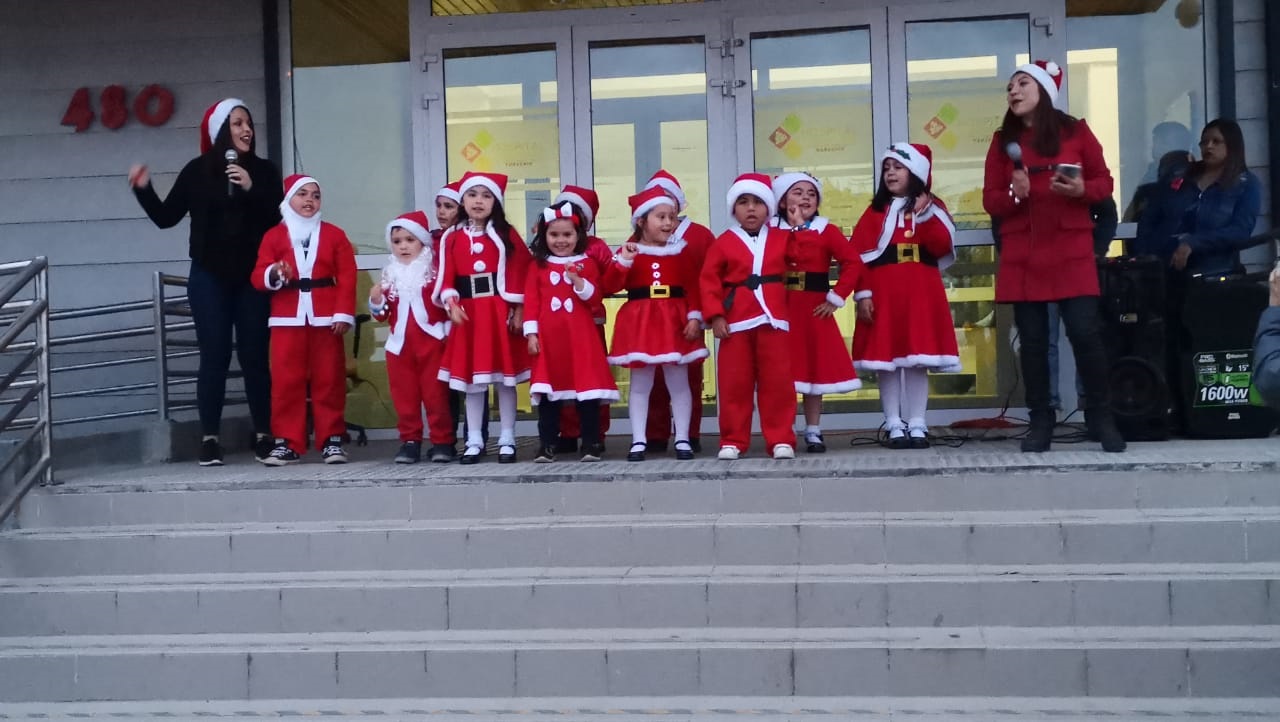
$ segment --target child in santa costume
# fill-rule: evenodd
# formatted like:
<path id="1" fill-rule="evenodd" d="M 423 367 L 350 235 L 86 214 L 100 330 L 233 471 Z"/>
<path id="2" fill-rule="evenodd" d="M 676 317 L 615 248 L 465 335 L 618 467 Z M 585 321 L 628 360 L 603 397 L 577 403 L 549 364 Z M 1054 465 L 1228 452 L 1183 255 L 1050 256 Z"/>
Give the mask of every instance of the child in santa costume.
<path id="1" fill-rule="evenodd" d="M 436 271 L 427 215 L 414 210 L 391 221 L 387 227 L 387 240 L 391 256 L 378 284 L 372 286 L 369 297 L 369 310 L 377 321 L 389 321 L 391 328 L 384 347 L 391 395 L 397 414 L 397 427 L 402 446 L 394 458 L 395 463 L 411 464 L 420 461 L 423 436 L 423 407 L 427 415 L 432 461 L 449 462 L 454 456 L 455 433 L 449 410 L 449 388 L 437 378 L 449 327 L 447 314 L 439 307 L 426 302 L 423 291 L 433 283 Z"/>
<path id="2" fill-rule="evenodd" d="M 803 396 L 806 450 L 810 453 L 824 453 L 826 449 L 820 426 L 823 393 L 847 393 L 861 387 L 848 350 L 833 314 L 856 289 L 864 269 L 859 255 L 837 226 L 818 214 L 823 186 L 818 179 L 804 172 L 783 173 L 774 179 L 772 186 L 778 209 L 770 224 L 790 232 L 790 258 L 786 278 L 791 340 L 790 344 L 795 390 Z M 829 271 L 833 260 L 839 265 L 839 276 L 834 289 L 829 283 Z"/>
<path id="3" fill-rule="evenodd" d="M 596 264 L 586 255 L 588 244 L 585 220 L 570 202 L 545 209 L 537 223 L 531 251 L 534 259 L 525 283 L 525 316 L 523 330 L 533 362 L 530 392 L 533 403 L 538 406 L 541 449 L 535 462 L 553 462 L 560 437 L 561 406 L 572 400 L 581 428 L 582 462 L 600 461 L 602 454 L 599 424 L 600 402 L 618 400 L 618 394 L 593 317 L 594 302 L 602 296 Z"/>
<path id="4" fill-rule="evenodd" d="M 431 232 L 433 258 L 439 258 L 439 242 L 445 232 L 457 225 L 463 218 L 461 207 L 460 181 L 455 181 L 440 188 L 437 192 L 434 203 L 436 226 Z M 464 421 L 464 392 L 449 390 L 449 406 L 452 423 L 455 432 L 460 422 Z M 489 407 L 489 399 L 486 391 L 485 416 L 486 423 L 481 428 L 483 441 L 487 444 L 488 436 L 487 412 Z M 442 449 L 438 459 L 434 453 L 432 461 L 448 462 L 457 456 L 454 448 L 445 459 L 446 453 Z"/>
<path id="5" fill-rule="evenodd" d="M 497 387 L 500 422 L 499 463 L 513 463 L 516 459 L 515 436 L 516 406 L 516 385 L 530 378 L 530 362 L 525 341 L 521 336 L 524 287 L 531 256 L 519 233 L 507 223 L 503 206 L 507 175 L 469 172 L 459 182 L 465 221 L 446 232 L 441 239 L 437 273 L 432 292 L 432 301 L 448 311 L 453 325 L 438 377 L 453 389 L 466 392 L 467 440 L 461 463 L 476 464 L 485 450 L 481 429 L 485 421 L 485 392 L 490 383 Z"/>
<path id="6" fill-rule="evenodd" d="M 672 404 L 663 377 L 656 378 L 650 401 L 646 433 L 649 451 L 665 451 L 672 429 Z M 696 267 L 700 267 L 708 249 L 715 240 L 715 235 L 705 226 L 694 222 L 685 215 L 677 215 L 676 226 L 668 238 L 669 244 L 683 241 L 686 245 L 686 252 Z M 703 414 L 702 397 L 705 358 L 700 358 L 688 366 L 690 385 L 693 390 L 692 420 L 689 435 L 690 443 L 695 453 L 701 453 L 700 426 Z M 660 169 L 653 174 L 642 190 L 659 189 L 676 203 L 677 212 L 683 213 L 687 207 L 687 200 L 679 180 L 670 172 Z M 694 296 L 690 303 L 694 308 L 700 303 Z"/>
<path id="7" fill-rule="evenodd" d="M 789 232 L 768 225 L 777 208 L 768 175 L 750 173 L 739 176 L 731 186 L 727 197 L 730 213 L 738 223 L 719 236 L 709 250 L 699 278 L 703 312 L 720 344 L 717 360 L 721 446 L 718 459 L 735 460 L 749 447 L 754 395 L 759 398 L 759 416 L 765 441 L 774 459 L 794 459 L 795 388 L 791 370 L 788 306 L 784 282 L 788 264 Z"/>
<path id="8" fill-rule="evenodd" d="M 284 180 L 284 200 L 280 205 L 283 221 L 264 235 L 250 280 L 260 290 L 271 291 L 270 340 L 272 423 L 276 446 L 261 463 L 278 466 L 297 462 L 306 448 L 306 403 L 309 389 L 316 442 L 325 463 L 346 463 L 347 457 L 343 449 L 346 384 L 343 336 L 354 324 L 356 269 L 354 250 L 343 230 L 320 219 L 321 191 L 315 178 L 294 174 Z"/>
<path id="9" fill-rule="evenodd" d="M 600 207 L 598 195 L 593 189 L 574 185 L 566 185 L 552 203 L 552 207 L 559 207 L 567 202 L 577 209 L 585 224 L 587 237 L 586 256 L 596 266 L 597 278 L 601 276 L 612 260 L 613 252 L 606 242 L 592 233 Z M 557 445 L 557 451 L 571 453 L 577 450 L 581 430 L 575 404 L 561 404 L 560 435 Z M 605 327 L 607 316 L 603 295 L 591 302 L 592 317 L 597 326 L 601 348 L 607 350 Z M 603 402 L 599 404 L 599 440 L 601 444 L 610 427 L 610 405 Z"/>
<path id="10" fill-rule="evenodd" d="M 692 460 L 694 452 L 689 439 L 693 395 L 689 375 L 689 366 L 708 355 L 701 325 L 702 316 L 697 308 L 699 268 L 685 241 L 668 242 L 669 233 L 676 225 L 676 203 L 658 188 L 650 189 L 629 198 L 635 232 L 619 251 L 605 275 L 605 292 L 611 294 L 625 289 L 628 300 L 617 312 L 608 363 L 631 368 L 628 408 L 633 438 L 627 461 L 644 461 L 648 445 L 646 435 L 647 419 L 650 409 L 649 399 L 659 367 L 662 371 L 674 419 L 676 459 Z"/>
<path id="11" fill-rule="evenodd" d="M 931 197 L 931 151 L 927 145 L 895 143 L 883 154 L 880 184 L 871 204 L 858 221 L 850 238 L 867 267 L 865 290 L 858 292 L 858 320 L 853 341 L 853 357 L 856 369 L 877 371 L 889 443 L 894 448 L 927 448 L 929 444 L 925 414 L 928 398 L 928 371 L 957 372 L 960 368 L 954 325 L 940 272 L 954 261 L 954 225 L 942 201 Z M 928 199 L 921 211 L 920 199 Z"/>

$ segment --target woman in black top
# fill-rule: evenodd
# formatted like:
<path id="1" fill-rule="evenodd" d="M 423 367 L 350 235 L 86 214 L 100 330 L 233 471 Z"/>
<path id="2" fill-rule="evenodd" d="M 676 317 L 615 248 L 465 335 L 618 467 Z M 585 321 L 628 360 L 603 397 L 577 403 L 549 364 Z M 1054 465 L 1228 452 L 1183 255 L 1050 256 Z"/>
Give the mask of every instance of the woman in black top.
<path id="1" fill-rule="evenodd" d="M 188 291 L 199 347 L 197 403 L 203 436 L 199 464 L 220 466 L 222 459 L 219 431 L 235 328 L 236 348 L 255 432 L 254 453 L 261 459 L 274 447 L 270 434 L 270 383 L 268 367 L 268 297 L 252 288 L 249 279 L 263 234 L 280 221 L 279 205 L 283 198 L 282 174 L 272 162 L 256 156 L 253 120 L 242 100 L 228 98 L 208 109 L 201 125 L 201 155 L 184 165 L 167 197 L 162 201 L 152 186 L 146 165 L 134 165 L 129 171 L 129 182 L 148 217 L 160 228 L 170 228 L 190 215 L 189 253 L 191 260 Z"/>

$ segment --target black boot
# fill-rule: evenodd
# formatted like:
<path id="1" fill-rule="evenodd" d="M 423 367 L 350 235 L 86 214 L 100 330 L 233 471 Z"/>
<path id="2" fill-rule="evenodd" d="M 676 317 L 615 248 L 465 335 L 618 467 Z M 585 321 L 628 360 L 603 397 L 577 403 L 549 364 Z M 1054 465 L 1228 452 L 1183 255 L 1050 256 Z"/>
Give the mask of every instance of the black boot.
<path id="1" fill-rule="evenodd" d="M 1021 451 L 1031 453 L 1048 451 L 1050 448 L 1052 435 L 1055 424 L 1055 415 L 1052 409 L 1031 410 L 1028 434 L 1021 441 Z"/>
<path id="2" fill-rule="evenodd" d="M 1114 416 L 1108 408 L 1091 411 L 1085 410 L 1085 420 L 1088 437 L 1094 438 L 1100 442 L 1104 451 L 1115 453 L 1126 451 L 1127 446 L 1126 442 L 1115 423 Z"/>

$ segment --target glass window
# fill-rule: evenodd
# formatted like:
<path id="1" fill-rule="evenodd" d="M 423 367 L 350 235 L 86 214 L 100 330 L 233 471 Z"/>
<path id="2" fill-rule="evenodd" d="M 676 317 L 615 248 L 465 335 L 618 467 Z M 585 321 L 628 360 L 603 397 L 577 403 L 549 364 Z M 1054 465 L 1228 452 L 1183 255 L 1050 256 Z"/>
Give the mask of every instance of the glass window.
<path id="1" fill-rule="evenodd" d="M 1103 146 L 1105 157 L 1116 181 L 1115 197 L 1125 222 L 1136 222 L 1136 209 L 1129 206 L 1139 185 L 1155 180 L 1160 158 L 1168 153 L 1190 153 L 1206 120 L 1204 49 L 1204 25 L 1196 2 L 1189 12 L 1183 3 L 1149 3 L 1136 8 L 1134 3 L 1108 0 L 1081 7 L 1084 3 L 1067 2 L 1067 72 L 1070 113 L 1086 119 Z"/>
<path id="2" fill-rule="evenodd" d="M 493 172 L 508 175 L 504 209 L 509 223 L 526 237 L 539 211 L 548 204 L 560 187 L 558 107 L 556 93 L 556 53 L 553 45 L 501 49 L 447 50 L 444 57 L 447 171 L 449 179 L 457 179 L 468 171 Z"/>

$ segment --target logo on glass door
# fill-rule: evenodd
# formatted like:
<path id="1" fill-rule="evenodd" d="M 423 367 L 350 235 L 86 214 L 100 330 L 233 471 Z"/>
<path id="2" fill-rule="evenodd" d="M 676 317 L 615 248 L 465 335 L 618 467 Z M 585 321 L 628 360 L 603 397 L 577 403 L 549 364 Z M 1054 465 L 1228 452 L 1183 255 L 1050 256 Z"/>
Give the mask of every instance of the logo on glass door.
<path id="1" fill-rule="evenodd" d="M 958 139 L 955 133 L 949 130 L 949 126 L 955 123 L 959 115 L 959 110 L 950 102 L 943 104 L 936 113 L 924 126 L 924 131 L 944 148 L 948 150 L 954 150 L 957 144 Z"/>
<path id="2" fill-rule="evenodd" d="M 798 116 L 794 114 L 788 114 L 769 136 L 769 141 L 791 159 L 798 157 L 804 152 L 798 143 L 793 143 L 793 136 L 801 128 L 801 122 Z"/>
<path id="3" fill-rule="evenodd" d="M 462 148 L 460 153 L 465 160 L 472 165 L 476 165 L 476 162 L 488 147 L 492 144 L 493 138 L 489 132 L 481 130 L 468 142 Z"/>

